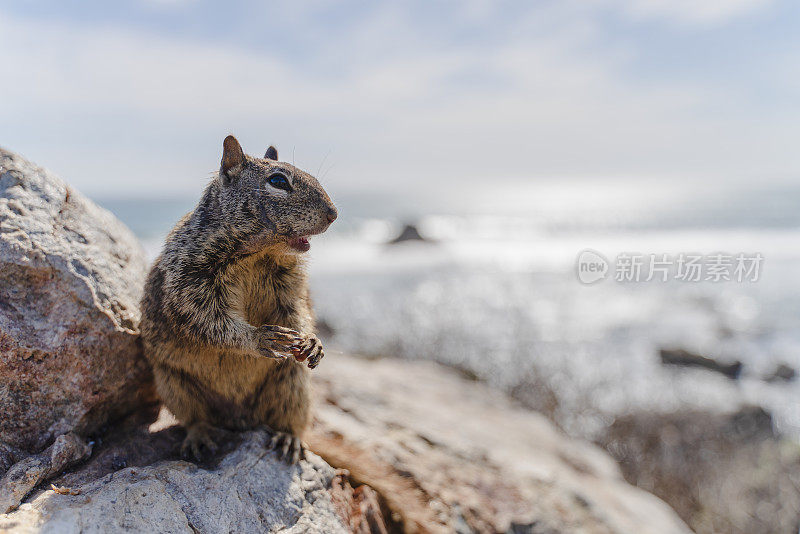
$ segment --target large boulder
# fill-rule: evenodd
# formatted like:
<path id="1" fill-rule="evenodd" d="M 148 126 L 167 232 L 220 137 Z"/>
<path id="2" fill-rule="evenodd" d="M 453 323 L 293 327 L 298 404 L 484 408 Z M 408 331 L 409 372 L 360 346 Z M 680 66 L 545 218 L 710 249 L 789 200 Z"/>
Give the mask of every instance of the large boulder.
<path id="1" fill-rule="evenodd" d="M 289 465 L 265 447 L 270 438 L 261 431 L 241 434 L 219 431 L 216 440 L 223 447 L 217 458 L 202 464 L 184 462 L 178 456 L 184 432 L 164 410 L 155 424 L 141 411 L 110 430 L 87 462 L 43 486 L 14 512 L 0 516 L 0 528 L 21 532 L 253 532 L 466 533 L 470 532 L 624 534 L 677 534 L 690 532 L 673 511 L 661 500 L 623 481 L 616 463 L 597 447 L 564 436 L 540 415 L 521 408 L 501 394 L 432 363 L 365 359 L 336 355 L 315 371 L 318 394 L 315 424 L 308 443 L 314 452 L 295 466 Z"/>
<path id="2" fill-rule="evenodd" d="M 691 532 L 663 501 L 623 481 L 617 466 L 600 448 L 564 436 L 540 415 L 520 408 L 501 394 L 432 363 L 389 360 L 372 361 L 337 354 L 316 371 L 318 394 L 315 425 L 308 441 L 313 453 L 293 467 L 264 447 L 270 438 L 261 431 L 238 434 L 219 430 L 215 440 L 223 446 L 217 458 L 200 465 L 179 460 L 180 443 L 185 433 L 164 410 L 156 424 L 142 411 L 111 429 L 88 461 L 37 490 L 17 511 L 0 516 L 0 531 L 116 532 L 124 529 L 140 532 L 369 532 L 442 533 L 495 532 L 551 534 L 565 533 L 676 534 Z"/>
<path id="3" fill-rule="evenodd" d="M 336 354 L 315 370 L 318 401 L 315 424 L 308 444 L 333 466 L 348 468 L 352 484 L 367 483 L 382 497 L 392 531 L 417 532 L 460 532 L 677 534 L 691 531 L 663 501 L 625 482 L 616 463 L 598 447 L 565 436 L 540 414 L 522 408 L 501 393 L 433 363 L 388 359 L 368 360 Z"/>
<path id="4" fill-rule="evenodd" d="M 9 456 L 39 452 L 61 435 L 73 431 L 84 437 L 97 431 L 109 421 L 155 399 L 149 372 L 138 341 L 139 303 L 147 266 L 142 248 L 132 233 L 107 210 L 100 208 L 51 173 L 10 152 L 0 149 L 0 457 L 0 475 L 11 462 Z"/>

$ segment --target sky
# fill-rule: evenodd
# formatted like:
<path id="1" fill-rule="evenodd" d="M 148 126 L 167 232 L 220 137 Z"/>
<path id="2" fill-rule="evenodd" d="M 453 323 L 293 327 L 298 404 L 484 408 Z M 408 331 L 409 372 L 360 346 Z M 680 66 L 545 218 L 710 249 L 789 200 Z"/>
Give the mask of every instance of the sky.
<path id="1" fill-rule="evenodd" d="M 792 182 L 800 178 L 800 3 L 789 0 L 632 0 L 335 2 L 324 0 L 275 2 L 156 0 L 108 2 L 0 2 L 0 144 L 53 170 L 87 194 L 105 197 L 195 195 L 219 166 L 222 138 L 233 132 L 249 154 L 260 155 L 272 143 L 281 157 L 319 175 L 329 191 L 434 194 L 487 191 L 513 184 L 577 181 L 707 184 Z"/>

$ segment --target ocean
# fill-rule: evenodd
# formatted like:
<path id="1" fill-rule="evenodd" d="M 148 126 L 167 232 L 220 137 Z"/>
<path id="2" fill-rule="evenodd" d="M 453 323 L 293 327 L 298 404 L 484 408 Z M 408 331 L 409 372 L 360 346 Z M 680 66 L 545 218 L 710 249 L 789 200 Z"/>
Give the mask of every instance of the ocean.
<path id="1" fill-rule="evenodd" d="M 451 197 L 404 194 L 362 194 L 336 197 L 341 217 L 326 234 L 314 237 L 309 257 L 312 291 L 318 316 L 333 332 L 324 338 L 329 365 L 339 352 L 439 361 L 509 393 L 527 406 L 549 413 L 570 434 L 592 439 L 617 415 L 635 411 L 692 408 L 725 410 L 756 403 L 771 412 L 780 432 L 800 437 L 800 384 L 793 380 L 765 381 L 780 363 L 800 371 L 800 280 L 796 274 L 800 259 L 800 187 L 705 186 L 587 183 L 524 185 L 489 193 L 474 191 Z M 140 237 L 150 258 L 156 258 L 166 232 L 197 199 L 101 199 L 97 201 L 115 213 Z M 725 362 L 742 361 L 743 367 L 738 381 L 708 370 L 663 365 L 658 354 L 661 348 L 680 348 Z M 579 280 L 578 255 L 586 250 L 608 262 L 605 276 L 588 285 Z M 412 241 L 388 245 L 406 223 L 413 223 L 430 242 Z M 689 258 L 702 267 L 699 280 L 679 276 Z M 737 257 L 750 261 L 750 272 L 736 271 Z M 640 272 L 629 269 L 638 259 Z"/>

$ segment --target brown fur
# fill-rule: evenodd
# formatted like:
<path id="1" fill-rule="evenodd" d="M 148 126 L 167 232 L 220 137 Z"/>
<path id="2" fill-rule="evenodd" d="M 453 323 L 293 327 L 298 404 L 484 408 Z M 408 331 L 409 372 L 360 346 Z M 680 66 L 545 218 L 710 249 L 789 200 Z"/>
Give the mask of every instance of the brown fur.
<path id="1" fill-rule="evenodd" d="M 323 232 L 336 216 L 336 211 L 326 192 L 313 177 L 287 163 L 245 156 L 237 140 L 230 135 L 225 141 L 220 173 L 206 189 L 196 209 L 182 218 L 172 230 L 146 281 L 141 327 L 146 355 L 153 367 L 157 388 L 165 405 L 189 429 L 187 440 L 193 439 L 213 448 L 203 430 L 210 426 L 238 429 L 265 427 L 300 438 L 310 421 L 309 367 L 315 366 L 323 352 L 314 332 L 314 320 L 302 255 L 289 245 L 292 238 Z M 288 177 L 289 193 L 270 185 L 269 180 L 277 171 Z M 292 329 L 293 334 L 265 324 Z M 266 156 L 278 155 L 272 148 Z"/>

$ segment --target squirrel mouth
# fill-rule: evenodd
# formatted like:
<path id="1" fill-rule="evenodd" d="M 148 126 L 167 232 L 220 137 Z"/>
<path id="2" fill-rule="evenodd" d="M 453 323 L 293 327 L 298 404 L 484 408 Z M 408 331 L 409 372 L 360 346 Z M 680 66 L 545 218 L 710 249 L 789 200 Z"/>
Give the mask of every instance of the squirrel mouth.
<path id="1" fill-rule="evenodd" d="M 307 252 L 310 248 L 310 244 L 307 237 L 301 236 L 296 237 L 292 237 L 287 240 L 287 243 L 291 248 L 300 252 Z"/>

